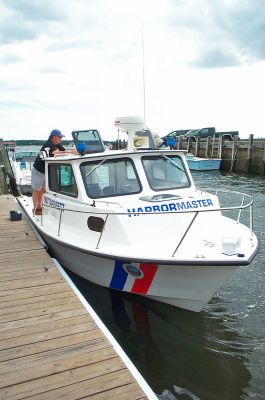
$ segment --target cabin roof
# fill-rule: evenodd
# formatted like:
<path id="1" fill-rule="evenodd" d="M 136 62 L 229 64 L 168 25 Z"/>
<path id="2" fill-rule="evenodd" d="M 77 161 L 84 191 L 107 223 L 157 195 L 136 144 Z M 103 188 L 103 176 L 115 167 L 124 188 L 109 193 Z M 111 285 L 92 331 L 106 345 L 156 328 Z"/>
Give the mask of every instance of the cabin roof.
<path id="1" fill-rule="evenodd" d="M 84 156 L 78 155 L 74 155 L 70 154 L 53 157 L 49 157 L 44 159 L 44 161 L 55 162 L 60 161 L 60 162 L 64 161 L 85 160 L 95 159 L 110 158 L 117 156 L 126 157 L 124 156 L 129 156 L 144 155 L 149 154 L 151 155 L 168 153 L 182 155 L 188 152 L 185 150 L 179 150 L 161 149 L 157 149 L 153 150 L 147 149 L 148 150 L 140 149 L 142 150 L 133 151 L 115 150 L 98 153 L 93 153 L 82 155 Z"/>

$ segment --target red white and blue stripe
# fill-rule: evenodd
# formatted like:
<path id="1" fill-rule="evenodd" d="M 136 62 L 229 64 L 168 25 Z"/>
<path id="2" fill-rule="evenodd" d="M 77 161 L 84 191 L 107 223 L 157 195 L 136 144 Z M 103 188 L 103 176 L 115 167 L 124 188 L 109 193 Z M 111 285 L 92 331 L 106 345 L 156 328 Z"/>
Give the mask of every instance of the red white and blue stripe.
<path id="1" fill-rule="evenodd" d="M 113 289 L 122 290 L 134 293 L 143 294 L 147 294 L 150 287 L 156 274 L 158 268 L 158 264 L 146 264 L 142 263 L 138 264 L 132 264 L 124 262 L 120 260 L 116 260 L 111 280 L 109 287 Z"/>

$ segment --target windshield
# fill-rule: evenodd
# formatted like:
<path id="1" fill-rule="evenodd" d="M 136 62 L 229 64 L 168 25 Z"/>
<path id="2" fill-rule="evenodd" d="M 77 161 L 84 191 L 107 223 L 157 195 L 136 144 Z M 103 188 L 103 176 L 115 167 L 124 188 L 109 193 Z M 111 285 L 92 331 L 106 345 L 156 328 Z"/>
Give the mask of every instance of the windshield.
<path id="1" fill-rule="evenodd" d="M 194 129 L 189 131 L 184 135 L 189 135 L 197 133 L 198 129 Z"/>
<path id="2" fill-rule="evenodd" d="M 91 161 L 82 163 L 80 167 L 83 180 L 87 194 L 90 198 L 100 198 L 118 196 L 139 193 L 142 189 L 139 179 L 132 160 L 128 158 L 118 158 L 120 159 Z"/>
<path id="3" fill-rule="evenodd" d="M 93 130 L 80 131 L 76 131 L 72 132 L 73 139 L 77 150 L 81 155 L 89 153 L 103 152 L 104 150 L 104 145 L 99 132 L 97 130 L 91 129 Z"/>
<path id="4" fill-rule="evenodd" d="M 159 155 L 155 156 L 146 156 L 142 157 L 142 162 L 145 172 L 148 181 L 151 188 L 155 191 L 159 191 L 171 189 L 182 188 L 189 187 L 191 184 L 184 166 L 181 157 L 174 155 Z"/>

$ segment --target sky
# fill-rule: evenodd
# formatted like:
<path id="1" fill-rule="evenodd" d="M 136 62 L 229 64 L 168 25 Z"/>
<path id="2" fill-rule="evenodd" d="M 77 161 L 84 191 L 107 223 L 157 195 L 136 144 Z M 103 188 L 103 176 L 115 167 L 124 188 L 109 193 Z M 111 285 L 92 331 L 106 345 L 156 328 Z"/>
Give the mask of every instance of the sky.
<path id="1" fill-rule="evenodd" d="M 214 126 L 219 131 L 238 130 L 241 138 L 247 138 L 251 133 L 256 137 L 265 137 L 264 115 L 265 99 L 265 0 L 52 0 L 0 0 L 0 139 L 46 139 L 52 129 L 59 129 L 70 139 L 72 130 L 97 128 L 105 141 L 117 139 L 117 130 L 114 126 L 115 117 L 140 115 L 145 118 L 146 126 L 161 136 L 178 129 L 193 129 Z"/>

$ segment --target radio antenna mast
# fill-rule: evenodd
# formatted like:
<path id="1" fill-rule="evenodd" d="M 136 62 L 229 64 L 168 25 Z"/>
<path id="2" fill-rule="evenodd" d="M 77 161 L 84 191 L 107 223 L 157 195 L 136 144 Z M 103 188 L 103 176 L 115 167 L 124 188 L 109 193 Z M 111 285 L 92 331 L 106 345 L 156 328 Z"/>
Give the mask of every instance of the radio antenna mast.
<path id="1" fill-rule="evenodd" d="M 144 48 L 144 24 L 142 20 L 142 70 L 143 88 L 143 111 L 144 123 L 145 121 L 145 71 Z"/>

